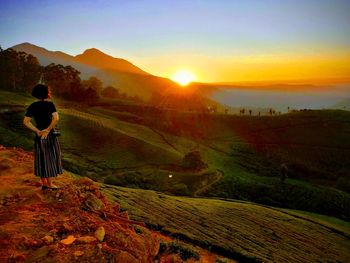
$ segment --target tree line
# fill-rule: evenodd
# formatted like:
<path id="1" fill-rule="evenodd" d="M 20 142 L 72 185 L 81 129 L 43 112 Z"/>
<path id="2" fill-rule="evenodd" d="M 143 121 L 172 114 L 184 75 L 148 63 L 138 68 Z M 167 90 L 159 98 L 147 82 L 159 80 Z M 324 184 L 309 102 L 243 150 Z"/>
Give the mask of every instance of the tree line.
<path id="1" fill-rule="evenodd" d="M 12 49 L 3 50 L 0 46 L 0 88 L 11 91 L 30 92 L 33 87 L 40 82 L 50 86 L 53 95 L 59 97 L 74 101 L 91 103 L 95 103 L 102 97 L 127 100 L 142 101 L 138 96 L 129 96 L 125 93 L 120 93 L 118 89 L 112 86 L 104 87 L 102 81 L 96 77 L 91 77 L 85 81 L 80 78 L 80 72 L 70 65 L 66 66 L 59 64 L 52 63 L 46 66 L 41 65 L 36 57 L 21 51 L 18 52 Z"/>

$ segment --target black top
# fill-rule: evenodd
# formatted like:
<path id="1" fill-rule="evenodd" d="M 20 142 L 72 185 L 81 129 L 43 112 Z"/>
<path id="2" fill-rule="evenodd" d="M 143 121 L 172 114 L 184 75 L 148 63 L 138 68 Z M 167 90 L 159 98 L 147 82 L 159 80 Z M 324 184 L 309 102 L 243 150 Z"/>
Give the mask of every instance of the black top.
<path id="1" fill-rule="evenodd" d="M 56 108 L 53 102 L 49 101 L 45 101 L 41 100 L 43 101 L 37 101 L 33 103 L 28 107 L 26 111 L 25 116 L 30 117 L 34 117 L 35 123 L 36 123 L 36 127 L 40 130 L 46 129 L 51 124 L 52 116 L 52 112 L 56 112 Z"/>

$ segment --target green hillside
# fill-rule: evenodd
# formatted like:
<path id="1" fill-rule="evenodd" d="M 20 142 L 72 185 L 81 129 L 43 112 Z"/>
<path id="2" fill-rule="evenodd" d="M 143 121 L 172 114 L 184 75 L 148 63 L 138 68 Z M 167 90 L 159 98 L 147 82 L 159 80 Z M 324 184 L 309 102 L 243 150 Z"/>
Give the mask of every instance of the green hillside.
<path id="1" fill-rule="evenodd" d="M 169 196 L 158 192 L 101 185 L 102 191 L 111 198 L 121 204 L 121 208 L 127 210 L 131 218 L 137 220 L 145 222 L 150 227 L 177 238 L 191 242 L 241 262 L 316 262 L 320 261 L 345 262 L 350 258 L 350 252 L 348 248 L 350 243 L 350 223 L 328 217 L 320 217 L 311 213 L 306 215 L 299 211 L 291 211 L 234 200 L 226 201 L 211 199 L 179 197 Z"/>
<path id="2" fill-rule="evenodd" d="M 110 100 L 95 106 L 79 106 L 66 101 L 54 99 L 60 115 L 59 127 L 62 134 L 60 138 L 65 169 L 87 176 L 95 180 L 125 187 L 150 189 L 176 195 L 203 196 L 248 200 L 263 204 L 302 210 L 349 219 L 350 215 L 350 202 L 348 170 L 349 166 L 349 113 L 341 111 L 309 111 L 269 117 L 257 117 L 213 114 L 162 109 L 140 104 L 130 104 Z M 26 95 L 0 91 L 0 143 L 7 146 L 18 146 L 28 150 L 33 150 L 33 135 L 23 127 L 22 122 L 25 107 L 33 100 Z M 181 166 L 185 155 L 192 151 L 199 151 L 208 168 L 197 171 L 186 169 Z M 289 177 L 283 184 L 280 180 L 281 163 L 287 164 Z"/>

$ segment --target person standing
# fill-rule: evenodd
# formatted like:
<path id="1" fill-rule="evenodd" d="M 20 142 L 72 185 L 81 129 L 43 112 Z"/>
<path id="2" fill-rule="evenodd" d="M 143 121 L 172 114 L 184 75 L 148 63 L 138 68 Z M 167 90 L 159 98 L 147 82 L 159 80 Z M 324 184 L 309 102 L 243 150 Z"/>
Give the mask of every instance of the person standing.
<path id="1" fill-rule="evenodd" d="M 41 84 L 37 84 L 32 91 L 32 96 L 38 99 L 27 108 L 24 118 L 23 124 L 35 133 L 34 144 L 34 175 L 41 178 L 42 185 L 41 189 L 44 190 L 48 189 L 57 190 L 57 186 L 53 184 L 52 179 L 63 173 L 61 158 L 61 151 L 57 135 L 54 131 L 55 126 L 59 120 L 59 116 L 55 106 L 51 100 L 51 92 L 48 86 Z M 31 123 L 33 117 L 34 118 L 35 126 Z"/>

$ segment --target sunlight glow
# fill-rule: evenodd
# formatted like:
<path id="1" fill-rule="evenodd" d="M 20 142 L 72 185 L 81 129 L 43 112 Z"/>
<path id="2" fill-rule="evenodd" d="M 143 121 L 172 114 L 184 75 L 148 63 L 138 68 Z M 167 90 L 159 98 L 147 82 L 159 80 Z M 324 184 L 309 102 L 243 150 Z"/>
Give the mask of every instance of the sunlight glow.
<path id="1" fill-rule="evenodd" d="M 196 76 L 191 72 L 187 70 L 180 70 L 173 74 L 171 78 L 172 80 L 178 83 L 182 86 L 186 86 L 187 85 L 191 82 L 195 80 L 196 80 Z"/>

